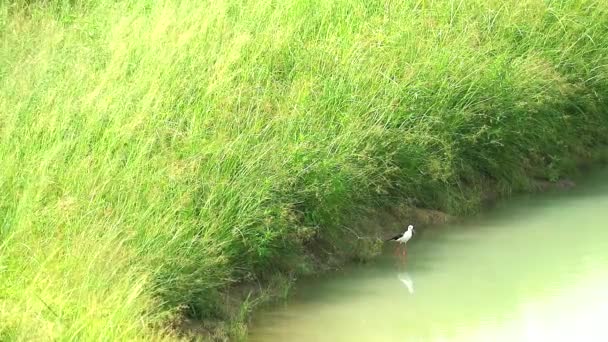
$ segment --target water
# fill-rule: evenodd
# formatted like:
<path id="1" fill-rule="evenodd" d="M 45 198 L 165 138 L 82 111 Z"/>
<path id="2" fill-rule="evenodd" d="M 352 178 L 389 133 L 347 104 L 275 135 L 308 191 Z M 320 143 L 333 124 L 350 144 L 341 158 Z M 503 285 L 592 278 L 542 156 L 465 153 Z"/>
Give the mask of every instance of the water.
<path id="1" fill-rule="evenodd" d="M 293 296 L 285 303 L 276 305 L 257 313 L 250 334 L 250 341 L 528 341 L 608 341 L 608 330 L 605 322 L 608 315 L 608 170 L 593 175 L 571 191 L 516 198 L 483 215 L 464 224 L 420 231 L 410 242 L 406 263 L 399 261 L 388 247 L 386 255 L 371 264 L 356 266 L 337 273 L 299 282 Z"/>

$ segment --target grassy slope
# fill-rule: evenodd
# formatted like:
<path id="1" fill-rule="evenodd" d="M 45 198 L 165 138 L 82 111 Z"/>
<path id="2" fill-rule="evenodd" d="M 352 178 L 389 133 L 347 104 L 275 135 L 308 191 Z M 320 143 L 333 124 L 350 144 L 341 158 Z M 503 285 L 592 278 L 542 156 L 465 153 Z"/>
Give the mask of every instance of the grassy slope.
<path id="1" fill-rule="evenodd" d="M 369 1 L 358 5 L 347 1 L 127 1 L 55 1 L 0 3 L 0 323 L 0 339 L 171 339 L 153 328 L 185 305 L 204 318 L 216 313 L 217 291 L 238 280 L 307 269 L 306 246 L 319 240 L 328 245 L 357 218 L 359 209 L 399 202 L 457 212 L 474 211 L 487 184 L 505 191 L 526 189 L 529 176 L 554 178 L 572 170 L 572 156 L 584 158 L 607 139 L 608 117 L 608 4 L 594 0 L 554 1 Z"/>

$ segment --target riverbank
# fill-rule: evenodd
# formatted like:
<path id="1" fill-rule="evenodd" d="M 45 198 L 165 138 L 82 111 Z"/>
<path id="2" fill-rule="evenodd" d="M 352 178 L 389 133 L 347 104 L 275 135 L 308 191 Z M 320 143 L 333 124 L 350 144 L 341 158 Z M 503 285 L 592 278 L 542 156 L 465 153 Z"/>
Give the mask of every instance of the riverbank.
<path id="1" fill-rule="evenodd" d="M 171 323 L 186 317 L 216 323 L 231 318 L 225 299 L 236 284 L 288 284 L 287 279 L 347 260 L 373 257 L 377 244 L 371 239 L 355 246 L 342 236 L 362 236 L 371 226 L 360 226 L 371 212 L 399 203 L 408 208 L 424 208 L 460 217 L 478 211 L 488 196 L 497 198 L 535 189 L 533 178 L 553 182 L 574 173 L 580 160 L 589 160 L 608 143 L 608 6 L 602 2 L 579 0 L 565 4 L 512 1 L 489 5 L 487 1 L 389 4 L 373 1 L 363 4 L 292 1 L 288 3 L 261 2 L 127 1 L 15 2 L 0 4 L 0 157 L 2 161 L 0 207 L 0 336 L 1 340 L 64 339 L 95 340 L 175 340 Z M 245 314 L 251 304 L 238 300 L 232 304 Z"/>
<path id="2" fill-rule="evenodd" d="M 193 340 L 201 339 L 218 341 L 229 340 L 246 340 L 251 320 L 256 317 L 259 311 L 264 311 L 276 304 L 281 308 L 289 299 L 293 288 L 301 278 L 308 281 L 332 272 L 341 271 L 344 267 L 367 263 L 379 257 L 386 246 L 385 238 L 403 229 L 405 224 L 412 223 L 416 224 L 418 234 L 427 230 L 440 231 L 447 225 L 461 225 L 471 216 L 454 216 L 441 211 L 403 206 L 392 206 L 384 209 L 369 210 L 356 224 L 351 232 L 357 234 L 352 243 L 339 254 L 327 255 L 310 255 L 316 261 L 311 269 L 305 274 L 278 277 L 266 283 L 242 283 L 225 290 L 224 297 L 225 319 L 204 321 L 183 317 L 173 323 L 173 327 L 180 335 Z M 562 179 L 551 182 L 546 180 L 530 179 L 531 188 L 525 193 L 551 193 L 556 195 L 571 191 L 578 185 L 573 179 Z M 601 150 L 591 159 L 579 162 L 576 174 L 578 180 L 585 174 L 592 172 L 591 167 L 595 168 L 608 164 L 608 148 Z M 483 204 L 479 211 L 492 211 L 494 206 L 505 199 L 497 196 L 496 191 L 490 189 L 482 196 Z M 396 247 L 391 243 L 389 248 Z"/>

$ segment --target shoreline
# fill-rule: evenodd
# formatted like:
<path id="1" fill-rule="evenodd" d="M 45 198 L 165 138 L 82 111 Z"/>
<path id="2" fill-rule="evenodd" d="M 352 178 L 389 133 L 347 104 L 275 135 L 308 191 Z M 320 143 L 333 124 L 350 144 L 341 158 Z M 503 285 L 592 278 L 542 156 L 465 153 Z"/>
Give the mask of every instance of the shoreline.
<path id="1" fill-rule="evenodd" d="M 401 230 L 404 224 L 415 223 L 417 229 L 427 230 L 467 220 L 469 216 L 455 216 L 439 210 L 419 208 L 404 206 L 397 206 L 389 208 L 370 210 L 369 214 L 354 230 L 361 235 L 353 246 L 352 253 L 343 255 L 330 263 L 326 261 L 318 261 L 318 268 L 303 276 L 304 278 L 317 276 L 336 271 L 348 265 L 365 263 L 381 254 L 384 247 L 386 236 Z M 226 292 L 226 297 L 231 304 L 226 305 L 232 313 L 232 319 L 208 322 L 189 319 L 183 316 L 181 322 L 174 322 L 173 328 L 179 336 L 193 340 L 199 339 L 216 341 L 237 340 L 246 340 L 248 328 L 256 311 L 285 301 L 291 294 L 291 290 L 300 277 L 292 276 L 281 278 L 281 285 L 274 284 L 248 283 L 237 284 Z M 577 187 L 577 182 L 570 178 L 564 178 L 554 181 L 530 178 L 531 187 L 530 191 L 517 193 L 504 197 L 498 196 L 496 191 L 489 190 L 484 194 L 479 213 L 489 210 L 498 202 L 511 200 L 512 195 L 527 194 L 531 195 L 556 191 L 569 191 Z M 596 167 L 602 167 L 608 163 L 603 155 L 597 161 L 580 163 L 578 171 L 584 173 Z M 252 296 L 254 303 L 243 311 L 241 304 L 245 301 L 249 301 Z"/>

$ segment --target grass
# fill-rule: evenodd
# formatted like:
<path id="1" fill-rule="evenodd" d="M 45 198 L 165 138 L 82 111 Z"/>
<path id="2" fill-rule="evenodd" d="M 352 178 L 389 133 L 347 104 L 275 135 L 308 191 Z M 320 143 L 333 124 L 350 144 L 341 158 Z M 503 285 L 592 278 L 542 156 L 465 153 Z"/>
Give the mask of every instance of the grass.
<path id="1" fill-rule="evenodd" d="M 608 139 L 608 5 L 598 0 L 548 1 L 339 1 L 49 0 L 0 2 L 0 306 L 0 340 L 177 340 L 167 325 L 184 313 L 205 320 L 226 318 L 221 298 L 226 288 L 242 281 L 270 279 L 278 274 L 302 273 L 314 267 L 309 251 L 317 246 L 338 254 L 348 248 L 336 238 L 351 229 L 363 210 L 399 203 L 463 214 L 478 210 L 483 192 L 496 188 L 502 194 L 530 189 L 530 178 L 555 179 L 574 172 L 577 161 L 590 158 Z"/>

